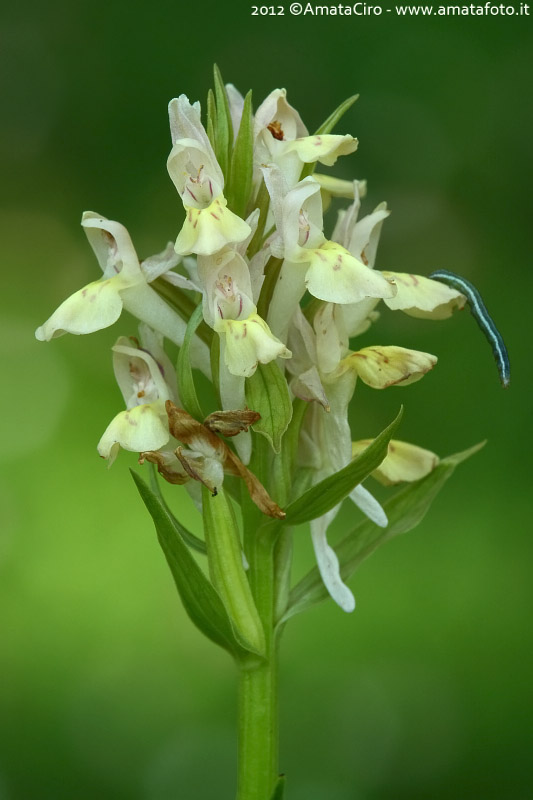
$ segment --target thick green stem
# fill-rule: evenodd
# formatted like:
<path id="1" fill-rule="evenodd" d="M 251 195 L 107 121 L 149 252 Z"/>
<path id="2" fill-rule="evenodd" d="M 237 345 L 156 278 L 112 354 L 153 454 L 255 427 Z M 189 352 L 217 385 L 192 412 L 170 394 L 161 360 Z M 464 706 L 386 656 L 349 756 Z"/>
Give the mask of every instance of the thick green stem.
<path id="1" fill-rule="evenodd" d="M 243 669 L 241 673 L 239 692 L 239 747 L 238 800 L 271 800 L 277 776 L 278 750 L 277 668 L 276 659 L 274 657 L 256 669 L 247 670 Z"/>
<path id="2" fill-rule="evenodd" d="M 271 800 L 278 774 L 278 755 L 277 638 L 274 632 L 274 616 L 275 612 L 274 547 L 276 536 L 272 526 L 268 526 L 261 531 L 250 531 L 245 537 L 245 547 L 250 566 L 248 574 L 255 600 L 264 629 L 266 642 L 266 660 L 252 662 L 241 666 L 239 693 L 239 763 L 237 800 Z"/>

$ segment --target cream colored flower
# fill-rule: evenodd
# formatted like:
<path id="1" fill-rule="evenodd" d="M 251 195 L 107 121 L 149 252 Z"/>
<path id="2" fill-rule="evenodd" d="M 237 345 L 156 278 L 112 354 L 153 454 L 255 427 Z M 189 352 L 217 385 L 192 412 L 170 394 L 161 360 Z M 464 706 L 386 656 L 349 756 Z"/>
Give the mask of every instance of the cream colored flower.
<path id="1" fill-rule="evenodd" d="M 167 161 L 169 174 L 183 202 L 187 217 L 175 245 L 176 252 L 184 255 L 189 254 L 210 255 L 222 249 L 225 245 L 245 240 L 250 235 L 250 226 L 227 208 L 227 202 L 223 194 L 224 177 L 201 121 L 199 104 L 191 105 L 186 96 L 182 95 L 169 103 L 169 113 L 173 147 Z"/>

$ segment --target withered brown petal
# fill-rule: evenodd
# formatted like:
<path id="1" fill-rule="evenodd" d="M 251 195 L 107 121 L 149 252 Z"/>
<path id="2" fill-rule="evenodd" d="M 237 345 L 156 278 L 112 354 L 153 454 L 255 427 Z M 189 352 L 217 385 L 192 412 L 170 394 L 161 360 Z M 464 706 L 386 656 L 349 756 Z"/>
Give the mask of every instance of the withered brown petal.
<path id="1" fill-rule="evenodd" d="M 240 460 L 228 447 L 227 459 L 224 465 L 225 470 L 229 473 L 241 477 L 245 482 L 250 495 L 251 499 L 264 514 L 279 519 L 284 519 L 286 514 L 271 498 L 264 487 L 258 479 Z"/>
<path id="2" fill-rule="evenodd" d="M 224 444 L 217 435 L 196 420 L 184 410 L 179 408 L 171 401 L 167 400 L 165 405 L 168 417 L 170 433 L 179 441 L 185 444 L 194 444 L 195 440 L 200 439 L 207 443 L 216 451 L 223 452 Z"/>
<path id="3" fill-rule="evenodd" d="M 168 483 L 175 485 L 183 485 L 189 480 L 189 476 L 175 471 L 169 466 L 163 453 L 156 451 L 146 451 L 140 453 L 138 462 L 141 466 L 146 460 L 156 465 L 159 473 Z"/>
<path id="4" fill-rule="evenodd" d="M 203 484 L 211 492 L 213 496 L 217 496 L 217 488 L 201 474 L 201 469 L 203 460 L 190 457 L 184 454 L 181 447 L 178 447 L 175 452 L 176 455 L 184 469 L 191 478 Z"/>
<path id="5" fill-rule="evenodd" d="M 268 494 L 266 490 L 255 475 L 244 465 L 223 440 L 201 423 L 197 421 L 184 410 L 178 408 L 172 401 L 166 400 L 166 406 L 169 422 L 170 433 L 178 440 L 186 444 L 194 444 L 201 440 L 207 443 L 218 453 L 223 465 L 224 470 L 231 474 L 241 477 L 245 482 L 252 500 L 262 512 L 269 516 L 279 519 L 284 519 L 286 515 Z M 199 476 L 193 475 L 194 470 L 191 466 L 191 470 L 187 473 L 197 480 L 204 482 Z M 186 470 L 187 468 L 182 457 L 176 452 Z M 211 492 L 211 487 L 204 483 Z"/>
<path id="6" fill-rule="evenodd" d="M 250 426 L 256 423 L 261 417 L 260 413 L 247 409 L 242 410 L 228 411 L 218 411 L 211 413 L 204 421 L 204 425 L 210 430 L 228 437 L 234 436 L 241 432 L 247 432 Z"/>

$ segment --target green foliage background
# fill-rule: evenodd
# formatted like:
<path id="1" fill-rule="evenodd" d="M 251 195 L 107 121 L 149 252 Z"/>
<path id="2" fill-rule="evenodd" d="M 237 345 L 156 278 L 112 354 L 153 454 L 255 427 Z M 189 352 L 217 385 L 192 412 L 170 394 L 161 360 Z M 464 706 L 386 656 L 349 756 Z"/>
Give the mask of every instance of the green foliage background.
<path id="1" fill-rule="evenodd" d="M 353 583 L 359 607 L 348 617 L 330 603 L 288 623 L 282 657 L 282 758 L 290 800 L 459 800 L 470 798 L 521 800 L 531 796 L 530 742 L 532 650 L 531 625 L 531 363 L 529 333 L 531 287 L 531 17 L 401 18 L 385 12 L 382 17 L 255 17 L 247 4 L 50 1 L 45 4 L 16 3 L 4 8 L 0 32 L 2 198 L 0 212 L 2 252 L 2 458 L 0 558 L 0 791 L 1 800 L 217 800 L 232 796 L 235 766 L 235 674 L 229 659 L 197 634 L 183 614 L 148 517 L 127 471 L 136 460 L 124 453 L 109 473 L 98 459 L 94 445 L 122 402 L 112 374 L 110 348 L 117 335 L 135 333 L 131 319 L 91 337 L 66 337 L 46 345 L 33 340 L 33 331 L 66 296 L 99 274 L 79 223 L 82 211 L 89 208 L 126 224 L 142 257 L 157 251 L 178 232 L 182 207 L 164 168 L 170 144 L 165 104 L 179 93 L 204 100 L 214 60 L 243 92 L 252 86 L 256 105 L 273 88 L 284 85 L 311 130 L 348 94 L 362 93 L 340 128 L 360 137 L 360 151 L 336 167 L 336 174 L 369 179 L 368 210 L 385 198 L 394 212 L 384 229 L 377 266 L 426 274 L 442 266 L 476 282 L 509 345 L 513 385 L 502 392 L 489 349 L 467 312 L 437 324 L 385 313 L 361 344 L 398 344 L 437 353 L 440 365 L 418 385 L 379 393 L 362 386 L 356 394 L 353 422 L 355 437 L 373 436 L 406 404 L 400 437 L 447 455 L 489 437 L 488 447 L 458 470 L 420 529 L 393 542 L 365 564 Z M 297 547 L 297 574 L 313 561 L 304 529 Z M 191 506 L 178 488 L 174 503 L 194 526 Z M 355 511 L 345 509 L 336 527 L 339 532 Z"/>

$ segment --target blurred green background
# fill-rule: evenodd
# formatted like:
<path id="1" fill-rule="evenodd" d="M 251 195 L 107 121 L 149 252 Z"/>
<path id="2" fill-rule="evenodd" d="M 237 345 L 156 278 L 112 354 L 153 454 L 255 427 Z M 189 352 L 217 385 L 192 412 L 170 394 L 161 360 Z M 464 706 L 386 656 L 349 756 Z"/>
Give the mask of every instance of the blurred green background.
<path id="1" fill-rule="evenodd" d="M 196 634 L 180 607 L 151 525 L 127 472 L 136 459 L 123 452 L 110 473 L 96 455 L 95 444 L 122 401 L 112 375 L 110 347 L 118 335 L 135 333 L 132 319 L 90 337 L 64 337 L 47 345 L 34 341 L 33 332 L 67 295 L 99 275 L 78 220 L 86 208 L 126 223 L 142 257 L 159 250 L 177 234 L 182 208 L 165 168 L 170 143 L 165 104 L 179 93 L 203 100 L 211 81 L 212 61 L 243 91 L 253 87 L 256 106 L 272 88 L 284 86 L 311 130 L 348 94 L 362 93 L 339 129 L 360 137 L 359 152 L 336 167 L 336 174 L 369 179 L 367 211 L 384 198 L 394 212 L 384 226 L 377 266 L 426 274 L 438 267 L 452 269 L 476 282 L 505 337 L 512 359 L 512 386 L 502 392 L 489 348 L 467 312 L 437 324 L 386 312 L 361 344 L 398 344 L 436 353 L 441 363 L 417 386 L 380 393 L 363 386 L 355 397 L 354 436 L 373 436 L 406 403 L 401 437 L 446 455 L 488 438 L 487 448 L 458 470 L 420 528 L 383 549 L 361 568 L 352 584 L 359 605 L 351 616 L 329 603 L 288 624 L 282 654 L 282 768 L 288 775 L 288 800 L 462 800 L 466 798 L 521 800 L 532 796 L 531 751 L 532 680 L 531 505 L 531 246 L 531 86 L 533 54 L 530 17 L 399 18 L 393 13 L 377 17 L 256 17 L 247 4 L 52 0 L 45 4 L 4 4 L 0 33 L 2 199 L 0 217 L 3 264 L 2 317 L 2 457 L 0 563 L 0 800 L 222 800 L 234 794 L 235 672 L 228 658 Z M 297 574 L 313 561 L 304 530 L 297 544 Z M 192 513 L 183 490 L 176 490 L 175 508 Z M 345 509 L 335 530 L 351 521 Z"/>

